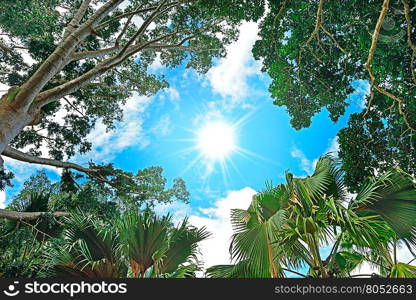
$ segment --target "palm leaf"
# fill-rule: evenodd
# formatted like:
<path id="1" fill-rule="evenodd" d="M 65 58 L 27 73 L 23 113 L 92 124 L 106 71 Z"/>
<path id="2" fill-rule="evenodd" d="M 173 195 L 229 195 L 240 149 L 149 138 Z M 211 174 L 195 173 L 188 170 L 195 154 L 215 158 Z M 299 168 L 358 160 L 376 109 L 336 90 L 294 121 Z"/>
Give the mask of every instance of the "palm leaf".
<path id="1" fill-rule="evenodd" d="M 351 209 L 355 210 L 359 214 L 363 215 L 368 214 L 375 214 L 381 216 L 392 228 L 396 233 L 399 238 L 406 240 L 416 246 L 416 189 L 411 177 L 396 169 L 393 169 L 382 176 L 375 178 L 373 177 L 369 179 L 359 192 L 354 200 L 350 204 Z"/>
<path id="2" fill-rule="evenodd" d="M 205 227 L 200 228 L 200 229 L 189 226 L 186 218 L 179 226 L 171 231 L 169 239 L 170 241 L 169 248 L 166 252 L 162 260 L 159 272 L 162 273 L 170 273 L 174 272 L 178 270 L 179 266 L 185 263 L 197 260 L 196 258 L 197 244 L 201 241 L 206 239 L 211 235 L 207 231 Z"/>
<path id="3" fill-rule="evenodd" d="M 134 272 L 136 276 L 143 273 L 149 268 L 162 259 L 169 247 L 168 230 L 171 225 L 171 216 L 160 217 L 147 213 L 140 214 L 138 213 L 131 213 L 124 216 L 119 223 L 120 236 L 124 249 L 125 255 L 132 261 L 132 265 L 139 268 Z"/>

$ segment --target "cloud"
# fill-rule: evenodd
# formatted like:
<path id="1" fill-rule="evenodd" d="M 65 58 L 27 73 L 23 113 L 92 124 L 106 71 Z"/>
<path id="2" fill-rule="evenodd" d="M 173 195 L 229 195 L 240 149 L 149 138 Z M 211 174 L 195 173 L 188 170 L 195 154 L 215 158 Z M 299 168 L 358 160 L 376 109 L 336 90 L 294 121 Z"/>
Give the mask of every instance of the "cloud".
<path id="1" fill-rule="evenodd" d="M 325 152 L 326 153 L 331 153 L 333 156 L 338 157 L 338 155 L 340 148 L 338 137 L 338 135 L 331 140 L 329 146 Z"/>
<path id="2" fill-rule="evenodd" d="M 300 163 L 299 168 L 303 171 L 308 175 L 312 175 L 314 171 L 316 164 L 318 161 L 319 157 L 312 160 L 308 159 L 306 155 L 303 151 L 296 147 L 294 147 L 291 152 L 291 156 L 300 160 Z M 327 149 L 321 154 L 323 155 L 329 153 L 331 153 L 333 157 L 338 157 L 338 155 L 340 147 L 338 139 L 338 136 L 333 137 L 335 138 L 329 140 L 329 143 Z"/>
<path id="3" fill-rule="evenodd" d="M 93 143 L 92 151 L 91 151 L 84 155 L 78 155 L 75 160 L 78 162 L 89 160 L 91 159 L 95 161 L 104 161 L 108 162 L 115 158 L 115 155 L 129 147 L 136 146 L 140 149 L 144 148 L 149 144 L 149 140 L 144 133 L 143 124 L 146 117 L 146 109 L 153 99 L 151 98 L 134 94 L 131 98 L 127 100 L 126 104 L 122 107 L 123 111 L 123 120 L 115 124 L 115 129 L 108 132 L 106 127 L 102 122 L 98 122 L 94 128 L 86 138 Z"/>
<path id="4" fill-rule="evenodd" d="M 362 107 L 363 109 L 367 107 L 367 98 L 366 96 L 370 94 L 370 85 L 368 81 L 366 80 L 354 80 L 351 84 L 351 86 L 356 90 L 351 94 L 349 96 L 348 102 L 357 103 L 361 109 Z"/>
<path id="5" fill-rule="evenodd" d="M 165 114 L 158 120 L 151 130 L 152 133 L 158 136 L 167 136 L 172 130 L 173 125 L 169 115 Z"/>
<path id="6" fill-rule="evenodd" d="M 242 99 L 248 95 L 247 77 L 257 74 L 260 74 L 260 64 L 253 59 L 251 51 L 255 41 L 258 39 L 258 25 L 252 22 L 241 24 L 240 31 L 242 33 L 237 41 L 227 47 L 227 53 L 226 57 L 220 59 L 217 65 L 211 68 L 207 75 L 208 80 L 214 92 L 219 94 L 224 97 L 230 97 L 231 101 L 231 105 L 238 103 Z"/>
<path id="7" fill-rule="evenodd" d="M 295 147 L 294 147 L 292 151 L 291 152 L 291 156 L 300 160 L 300 164 L 299 168 L 303 171 L 308 175 L 314 174 L 313 173 L 314 170 L 317 160 L 316 158 L 314 161 L 309 160 L 306 156 L 304 152 L 299 149 Z"/>
<path id="8" fill-rule="evenodd" d="M 5 191 L 0 191 L 0 209 L 1 209 L 5 208 L 6 204 L 6 195 Z"/>
<path id="9" fill-rule="evenodd" d="M 190 216 L 189 220 L 191 224 L 197 227 L 206 226 L 207 230 L 212 233 L 212 236 L 208 239 L 200 243 L 200 249 L 205 268 L 215 265 L 222 264 L 229 264 L 230 262 L 229 248 L 231 236 L 233 232 L 230 217 L 230 210 L 236 208 L 247 209 L 256 191 L 249 187 L 246 187 L 240 190 L 232 191 L 227 192 L 227 196 L 216 201 L 212 207 L 203 209 L 201 207 L 200 212 L 204 215 L 195 214 Z"/>
<path id="10" fill-rule="evenodd" d="M 169 87 L 166 91 L 166 92 L 168 95 L 170 99 L 171 100 L 173 101 L 181 99 L 180 98 L 180 94 L 178 90 L 173 87 Z"/>
<path id="11" fill-rule="evenodd" d="M 199 228 L 205 226 L 212 235 L 206 240 L 199 243 L 200 253 L 200 258 L 203 262 L 204 269 L 214 265 L 223 264 L 230 264 L 229 247 L 233 231 L 232 228 L 230 216 L 231 209 L 237 208 L 242 209 L 247 209 L 256 191 L 249 187 L 245 187 L 240 190 L 229 191 L 226 196 L 215 201 L 211 207 L 207 208 L 192 209 L 189 205 L 182 202 L 178 202 L 167 204 L 157 204 L 155 207 L 155 212 L 160 215 L 172 214 L 174 224 L 180 223 L 188 215 L 190 224 Z M 202 274 L 197 275 L 202 277 Z"/>

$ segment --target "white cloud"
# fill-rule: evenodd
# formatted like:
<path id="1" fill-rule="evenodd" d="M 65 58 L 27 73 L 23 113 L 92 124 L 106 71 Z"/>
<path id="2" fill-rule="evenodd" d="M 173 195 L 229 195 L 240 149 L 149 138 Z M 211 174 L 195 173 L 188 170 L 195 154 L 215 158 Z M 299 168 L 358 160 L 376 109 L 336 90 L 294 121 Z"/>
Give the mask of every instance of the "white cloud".
<path id="1" fill-rule="evenodd" d="M 207 75 L 208 80 L 214 91 L 224 97 L 231 97 L 231 105 L 236 104 L 248 94 L 247 78 L 252 75 L 260 74 L 260 64 L 253 59 L 251 49 L 258 37 L 258 25 L 252 22 L 241 24 L 240 30 L 241 34 L 237 42 L 232 44 L 227 47 L 227 56 L 220 59 L 217 65 L 210 69 Z"/>
<path id="2" fill-rule="evenodd" d="M 142 96 L 135 95 L 127 100 L 126 104 L 123 107 L 123 121 L 115 123 L 116 129 L 109 131 L 106 130 L 106 126 L 102 123 L 98 122 L 95 127 L 87 137 L 87 139 L 93 143 L 92 151 L 83 156 L 79 155 L 75 158 L 77 162 L 88 160 L 100 161 L 104 161 L 108 162 L 115 158 L 116 154 L 131 146 L 136 146 L 141 149 L 145 148 L 150 143 L 144 133 L 143 126 L 146 114 L 145 113 L 146 109 L 151 102 L 151 98 Z"/>
<path id="3" fill-rule="evenodd" d="M 180 94 L 178 90 L 173 87 L 169 87 L 166 91 L 166 92 L 172 101 L 179 100 L 180 96 Z"/>
<path id="4" fill-rule="evenodd" d="M 206 216 L 194 215 L 190 216 L 189 220 L 192 225 L 199 227 L 206 226 L 208 231 L 212 233 L 212 236 L 208 239 L 200 243 L 200 247 L 203 261 L 204 261 L 204 268 L 220 264 L 229 264 L 230 262 L 229 248 L 231 236 L 233 232 L 230 217 L 230 210 L 236 208 L 247 209 L 256 191 L 249 187 L 246 187 L 240 190 L 227 192 L 227 196 L 216 201 L 212 207 L 199 210 Z"/>
<path id="5" fill-rule="evenodd" d="M 319 157 L 312 160 L 308 159 L 306 155 L 303 151 L 296 147 L 294 147 L 291 152 L 291 156 L 300 160 L 300 163 L 299 168 L 303 171 L 308 175 L 314 174 L 313 173 L 315 168 L 318 161 Z M 329 140 L 329 143 L 327 149 L 321 154 L 323 155 L 329 153 L 333 155 L 334 157 L 338 157 L 338 155 L 340 147 L 337 135 L 333 139 Z"/>
<path id="6" fill-rule="evenodd" d="M 229 248 L 232 234 L 233 233 L 230 216 L 231 209 L 247 209 L 256 191 L 249 187 L 245 187 L 240 190 L 229 191 L 225 197 L 218 199 L 210 208 L 200 208 L 196 211 L 192 209 L 189 205 L 182 202 L 178 202 L 167 204 L 158 204 L 155 208 L 155 212 L 160 215 L 171 214 L 176 225 L 183 220 L 188 215 L 190 224 L 199 228 L 205 226 L 212 235 L 206 240 L 199 243 L 200 253 L 200 258 L 203 262 L 204 269 L 219 264 L 230 264 Z M 197 276 L 203 276 L 202 272 Z"/>
<path id="7" fill-rule="evenodd" d="M 5 208 L 6 204 L 5 202 L 6 200 L 6 195 L 5 191 L 0 191 L 0 209 L 1 209 Z"/>
<path id="8" fill-rule="evenodd" d="M 156 73 L 162 69 L 163 69 L 163 65 L 161 60 L 160 53 L 157 53 L 156 56 L 155 60 L 153 62 L 149 67 L 148 70 L 153 73 Z"/>
<path id="9" fill-rule="evenodd" d="M 308 175 L 314 174 L 313 173 L 314 170 L 317 160 L 316 158 L 314 161 L 309 160 L 306 156 L 304 152 L 299 149 L 295 147 L 294 147 L 292 151 L 291 152 L 291 156 L 294 158 L 298 158 L 300 161 L 300 169 L 306 173 Z"/>
<path id="10" fill-rule="evenodd" d="M 166 114 L 161 117 L 160 118 L 156 123 L 151 130 L 153 134 L 160 136 L 166 136 L 171 132 L 173 125 L 169 115 Z"/>
<path id="11" fill-rule="evenodd" d="M 329 146 L 325 152 L 326 153 L 331 153 L 333 156 L 338 157 L 338 155 L 340 148 L 338 137 L 339 136 L 335 136 L 330 142 Z"/>

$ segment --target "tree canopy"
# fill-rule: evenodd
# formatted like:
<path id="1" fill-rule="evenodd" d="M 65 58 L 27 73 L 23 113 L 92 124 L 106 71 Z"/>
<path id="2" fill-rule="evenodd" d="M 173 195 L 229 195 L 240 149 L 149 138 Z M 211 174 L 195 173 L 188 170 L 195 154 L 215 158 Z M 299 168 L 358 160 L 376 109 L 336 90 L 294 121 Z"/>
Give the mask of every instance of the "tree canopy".
<path id="1" fill-rule="evenodd" d="M 184 255 L 181 251 L 172 250 L 170 266 L 165 273 L 173 273 L 179 265 L 190 259 L 195 259 L 196 244 L 207 236 L 205 230 L 193 230 L 186 220 L 175 230 L 171 216 L 160 218 L 153 213 L 156 205 L 171 203 L 175 201 L 188 201 L 188 192 L 185 186 L 174 185 L 170 188 L 166 187 L 166 180 L 163 176 L 159 167 L 152 167 L 141 170 L 146 180 L 141 187 L 141 197 L 124 197 L 106 184 L 83 178 L 76 180 L 63 174 L 60 181 L 51 181 L 43 170 L 28 179 L 6 208 L 0 220 L 0 270 L 0 277 L 36 277 L 63 274 L 65 270 L 72 276 L 86 274 L 80 271 L 81 266 L 73 266 L 72 272 L 68 271 L 69 266 L 80 264 L 89 259 L 83 248 L 68 251 L 89 232 L 93 232 L 96 239 L 102 239 L 101 234 L 110 234 L 119 244 L 121 236 L 126 240 L 129 233 L 133 239 L 125 242 L 137 242 L 138 236 L 133 234 L 134 229 L 140 236 L 149 229 L 149 239 L 152 239 L 150 224 L 157 223 L 169 232 L 169 237 L 173 240 L 179 239 L 177 247 L 183 247 L 188 254 Z M 194 271 L 200 267 L 196 262 L 190 269 L 180 269 L 185 273 Z M 124 266 L 122 270 L 127 270 L 126 261 L 118 259 L 117 266 Z M 131 228 L 140 220 L 145 229 Z M 120 271 L 111 276 L 116 277 L 128 276 Z M 96 241 L 91 242 L 89 251 L 101 251 L 93 248 Z M 96 276 L 106 277 L 104 273 L 96 272 Z M 119 224 L 120 228 L 114 231 L 114 224 Z M 158 250 L 156 246 L 151 246 L 154 252 Z M 162 243 L 171 243 L 167 239 Z M 157 263 L 162 263 L 162 256 Z M 81 253 L 85 256 L 80 260 Z M 74 232 L 79 232 L 74 238 Z M 153 276 L 163 276 L 159 273 Z M 145 271 L 152 266 L 152 262 Z M 93 259 L 87 263 L 93 263 Z"/>
<path id="2" fill-rule="evenodd" d="M 256 58 L 263 60 L 263 70 L 268 72 L 272 80 L 270 91 L 276 105 L 285 106 L 291 117 L 291 123 L 295 130 L 310 126 L 312 117 L 324 109 L 328 110 L 331 120 L 336 121 L 344 114 L 348 104 L 345 99 L 353 92 L 351 85 L 352 80 L 368 80 L 371 89 L 365 99 L 363 111 L 351 116 L 348 127 L 339 132 L 340 151 L 339 155 L 344 161 L 348 186 L 357 190 L 363 178 L 396 166 L 414 175 L 416 151 L 415 136 L 416 130 L 415 77 L 416 37 L 415 26 L 416 20 L 415 1 L 363 1 L 359 0 L 347 1 L 298 1 L 280 0 L 269 2 L 270 11 L 260 24 L 260 39 L 256 42 L 253 52 Z"/>
<path id="3" fill-rule="evenodd" d="M 3 158 L 63 169 L 58 182 L 52 182 L 44 172 L 37 173 L 26 182 L 5 209 L 0 209 L 0 277 L 70 276 L 80 278 L 133 278 L 193 277 L 202 269 L 197 255 L 198 244 L 210 236 L 206 229 L 193 227 L 187 219 L 175 223 L 171 216 L 156 215 L 155 206 L 180 201 L 188 203 L 190 195 L 183 179 L 175 178 L 169 186 L 161 167 L 155 166 L 131 172 L 120 169 L 111 163 L 95 161 L 82 165 L 72 161 L 92 150 L 92 141 L 87 139 L 96 125 L 101 124 L 110 132 L 122 120 L 127 101 L 150 97 L 170 86 L 164 75 L 151 71 L 155 63 L 167 68 L 184 66 L 203 74 L 211 68 L 215 60 L 226 55 L 226 47 L 238 39 L 240 24 L 251 21 L 259 23 L 259 37 L 252 50 L 255 59 L 259 60 L 271 79 L 269 90 L 275 105 L 286 107 L 292 127 L 298 130 L 311 126 L 313 117 L 325 109 L 334 123 L 346 113 L 354 79 L 368 83 L 369 89 L 362 102 L 354 104 L 362 110 L 350 115 L 347 126 L 338 133 L 340 162 L 329 155 L 320 158 L 311 177 L 299 178 L 288 172 L 285 183 L 267 186 L 266 190 L 255 195 L 248 209 L 231 210 L 233 232 L 230 249 L 232 264 L 211 266 L 205 275 L 216 278 L 247 277 L 269 278 L 285 277 L 289 273 L 305 277 L 350 277 L 361 264 L 368 263 L 376 268 L 375 277 L 416 277 L 416 267 L 409 262 L 398 262 L 397 249 L 405 246 L 415 258 L 416 232 L 416 139 L 416 0 L 381 1 L 271 0 L 1 0 L 0 5 L 0 83 L 7 86 L 0 99 L 0 190 L 12 185 L 13 173 L 6 169 Z M 324 259 L 321 251 L 327 245 L 332 250 Z"/>
<path id="4" fill-rule="evenodd" d="M 305 178 L 297 178 L 291 173 L 286 173 L 286 183 L 275 186 L 269 185 L 266 190 L 255 195 L 248 209 L 234 209 L 231 213 L 231 219 L 234 231 L 231 241 L 230 252 L 234 264 L 213 266 L 207 269 L 207 276 L 217 278 L 275 278 L 295 275 L 304 277 L 327 278 L 350 277 L 365 261 L 374 267 L 377 273 L 371 276 L 390 277 L 406 277 L 415 278 L 416 268 L 407 262 L 398 262 L 396 249 L 401 244 L 410 248 L 410 252 L 415 247 L 416 237 L 416 224 L 414 217 L 416 210 L 416 187 L 411 177 L 397 169 L 390 170 L 381 176 L 366 178 L 357 195 L 352 196 L 347 193 L 344 181 L 345 177 L 336 160 L 327 155 L 318 160 L 313 174 Z M 322 251 L 323 247 L 330 247 L 329 253 L 324 259 Z"/>
<path id="5" fill-rule="evenodd" d="M 169 86 L 163 76 L 156 76 L 149 71 L 156 59 L 164 66 L 169 68 L 183 64 L 203 74 L 211 67 L 213 58 L 225 56 L 225 46 L 238 39 L 238 27 L 242 21 L 257 21 L 264 13 L 266 3 L 262 0 L 255 1 L 217 0 L 148 0 L 144 1 L 108 0 L 51 0 L 45 1 L 8 0 L 0 2 L 0 81 L 10 87 L 0 100 L 0 154 L 19 161 L 75 170 L 107 184 L 125 194 L 137 194 L 141 184 L 141 174 L 134 175 L 115 168 L 112 164 L 105 165 L 92 161 L 87 168 L 67 161 L 76 154 L 82 154 L 91 150 L 91 141 L 85 139 L 99 120 L 111 131 L 114 127 L 114 122 L 122 120 L 122 105 L 132 96 L 149 96 Z M 3 161 L 0 157 L 0 189 L 11 184 L 12 174 L 4 169 Z"/>

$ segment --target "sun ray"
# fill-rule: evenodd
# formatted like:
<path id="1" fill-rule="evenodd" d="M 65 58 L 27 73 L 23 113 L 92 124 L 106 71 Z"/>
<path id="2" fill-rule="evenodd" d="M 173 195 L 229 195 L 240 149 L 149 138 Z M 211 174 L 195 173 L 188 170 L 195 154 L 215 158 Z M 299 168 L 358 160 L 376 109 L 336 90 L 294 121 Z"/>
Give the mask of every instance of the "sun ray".
<path id="1" fill-rule="evenodd" d="M 240 178 L 244 180 L 243 176 L 234 162 L 232 157 L 235 155 L 241 156 L 245 159 L 257 164 L 261 161 L 276 164 L 272 161 L 239 146 L 238 143 L 239 133 L 244 125 L 246 124 L 256 111 L 255 109 L 237 119 L 230 122 L 222 117 L 214 118 L 207 118 L 198 129 L 182 128 L 193 135 L 193 138 L 189 138 L 175 139 L 179 141 L 193 144 L 183 149 L 172 154 L 175 155 L 182 155 L 197 152 L 196 157 L 192 159 L 181 173 L 183 174 L 187 172 L 192 168 L 202 171 L 201 179 L 206 182 L 211 174 L 217 172 L 221 173 L 223 182 L 227 186 L 231 176 L 231 172 L 236 173 Z"/>

